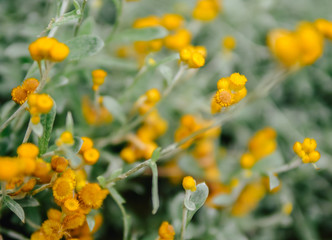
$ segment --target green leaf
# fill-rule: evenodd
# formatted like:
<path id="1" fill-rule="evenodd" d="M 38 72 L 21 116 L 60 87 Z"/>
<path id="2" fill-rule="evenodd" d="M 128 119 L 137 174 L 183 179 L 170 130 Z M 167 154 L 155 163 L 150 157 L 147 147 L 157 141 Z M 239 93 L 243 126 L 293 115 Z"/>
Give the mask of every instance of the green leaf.
<path id="1" fill-rule="evenodd" d="M 80 10 L 80 7 L 81 9 L 79 2 L 78 4 L 77 0 L 73 0 L 73 4 L 76 10 Z"/>
<path id="2" fill-rule="evenodd" d="M 81 163 L 82 161 L 80 157 L 78 157 L 76 153 L 70 148 L 64 148 L 65 155 L 66 157 L 70 162 L 70 166 L 74 168 L 78 167 Z"/>
<path id="3" fill-rule="evenodd" d="M 117 12 L 118 12 L 121 7 L 122 2 L 120 1 L 122 0 L 112 0 L 116 8 Z"/>
<path id="4" fill-rule="evenodd" d="M 213 203 L 220 206 L 228 206 L 232 205 L 234 201 L 234 197 L 232 195 L 226 194 L 221 194 L 213 198 Z"/>
<path id="5" fill-rule="evenodd" d="M 195 176 L 202 177 L 204 176 L 204 172 L 202 168 L 199 166 L 197 162 L 191 155 L 185 154 L 179 159 L 178 164 L 181 169 L 189 175 Z"/>
<path id="6" fill-rule="evenodd" d="M 184 206 L 190 211 L 194 211 L 196 207 L 195 203 L 190 200 L 190 193 L 187 189 L 186 192 L 186 193 L 184 201 Z"/>
<path id="7" fill-rule="evenodd" d="M 94 55 L 100 51 L 103 48 L 104 44 L 103 40 L 98 37 L 99 36 L 87 35 L 82 35 L 84 36 L 79 36 L 65 42 L 70 49 L 70 53 L 68 57 L 68 60 L 78 60 L 82 58 Z"/>
<path id="8" fill-rule="evenodd" d="M 88 17 L 82 24 L 79 30 L 79 34 L 80 36 L 83 35 L 88 35 L 92 34 L 95 23 L 94 19 L 92 17 Z"/>
<path id="9" fill-rule="evenodd" d="M 206 184 L 205 183 L 201 183 L 197 185 L 196 190 L 196 191 L 191 194 L 190 201 L 194 203 L 195 205 L 195 209 L 192 211 L 188 211 L 187 224 L 189 223 L 193 216 L 204 204 L 208 196 L 209 192 L 209 190 Z"/>
<path id="10" fill-rule="evenodd" d="M 166 80 L 168 86 L 169 85 L 170 85 L 173 78 L 173 74 L 172 70 L 169 66 L 163 65 L 159 66 L 159 71 L 165 80 Z"/>
<path id="11" fill-rule="evenodd" d="M 158 211 L 159 205 L 158 185 L 158 171 L 156 163 L 152 161 L 150 164 L 150 165 L 152 172 L 152 201 L 153 207 L 152 214 L 154 214 Z M 159 157 L 160 149 L 159 151 L 158 155 Z"/>
<path id="12" fill-rule="evenodd" d="M 155 163 L 159 158 L 161 152 L 161 148 L 159 147 L 155 149 L 153 153 L 151 158 L 151 162 L 154 162 Z"/>
<path id="13" fill-rule="evenodd" d="M 46 153 L 51 135 L 56 114 L 56 108 L 55 101 L 52 103 L 54 104 L 52 109 L 51 110 L 48 114 L 42 114 L 41 119 L 40 121 L 43 127 L 43 134 L 38 140 L 38 144 L 39 150 L 41 155 L 45 153 Z"/>
<path id="14" fill-rule="evenodd" d="M 10 197 L 6 195 L 3 200 L 5 205 L 13 212 L 14 212 L 24 224 L 25 221 L 25 214 L 23 208 L 16 202 Z"/>
<path id="15" fill-rule="evenodd" d="M 161 27 L 150 27 L 146 28 L 142 28 L 134 29 L 136 28 L 127 29 L 117 34 L 114 38 L 114 40 L 123 43 L 128 43 L 138 41 L 146 41 L 163 38 L 164 37 L 168 34 L 168 32 L 165 28 Z"/>
<path id="16" fill-rule="evenodd" d="M 106 180 L 105 177 L 101 176 L 98 176 L 97 178 L 98 182 L 102 188 L 105 188 L 106 184 Z"/>
<path id="17" fill-rule="evenodd" d="M 32 131 L 36 134 L 39 138 L 42 137 L 43 133 L 43 125 L 39 122 L 38 124 L 34 124 L 30 122 L 29 124 L 31 124 Z"/>
<path id="18" fill-rule="evenodd" d="M 66 118 L 66 131 L 68 131 L 72 133 L 73 133 L 74 127 L 74 123 L 73 118 L 71 112 L 68 112 Z"/>
<path id="19" fill-rule="evenodd" d="M 94 216 L 93 216 L 89 214 L 90 215 L 87 215 L 86 219 L 88 226 L 90 230 L 91 231 L 92 231 L 95 225 L 95 220 Z"/>
<path id="20" fill-rule="evenodd" d="M 51 26 L 52 27 L 47 29 L 49 30 L 57 26 L 60 26 L 64 24 L 71 23 L 78 19 L 79 19 L 80 15 L 81 17 L 80 11 L 75 10 L 69 11 L 71 12 L 66 13 L 55 21 Z"/>
<path id="21" fill-rule="evenodd" d="M 111 173 L 111 174 L 107 179 L 106 181 L 108 182 L 119 176 L 121 173 L 122 175 L 123 169 L 121 168 L 119 169 L 117 169 L 112 172 Z"/>
<path id="22" fill-rule="evenodd" d="M 103 104 L 106 109 L 117 119 L 122 123 L 124 123 L 126 120 L 125 114 L 124 114 L 122 106 L 118 103 L 118 101 L 113 98 L 109 96 L 104 96 L 103 99 Z"/>
<path id="23" fill-rule="evenodd" d="M 110 187 L 108 188 L 111 195 L 117 203 L 122 204 L 124 204 L 126 201 L 125 200 L 118 192 L 114 187 Z"/>
<path id="24" fill-rule="evenodd" d="M 272 190 L 277 187 L 279 186 L 280 182 L 277 176 L 273 175 L 275 174 L 271 172 L 268 173 L 269 181 L 269 186 L 270 190 Z"/>
<path id="25" fill-rule="evenodd" d="M 71 148 L 74 153 L 78 153 L 81 148 L 83 144 L 83 141 L 81 137 L 74 137 L 74 143 L 72 147 L 71 145 Z"/>
<path id="26" fill-rule="evenodd" d="M 36 207 L 40 205 L 38 201 L 34 198 L 32 197 L 28 197 L 30 198 L 20 199 L 22 200 L 17 200 L 17 202 L 20 206 L 24 208 L 25 207 Z"/>

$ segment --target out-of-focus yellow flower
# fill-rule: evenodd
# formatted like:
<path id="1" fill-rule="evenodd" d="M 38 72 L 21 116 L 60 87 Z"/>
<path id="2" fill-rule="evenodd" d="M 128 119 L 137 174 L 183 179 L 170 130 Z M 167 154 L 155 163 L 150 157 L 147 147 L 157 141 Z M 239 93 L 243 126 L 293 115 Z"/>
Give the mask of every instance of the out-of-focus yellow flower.
<path id="1" fill-rule="evenodd" d="M 315 139 L 305 138 L 302 144 L 299 142 L 295 142 L 294 146 L 293 144 L 293 149 L 296 154 L 301 158 L 303 163 L 313 163 L 317 162 L 320 158 L 320 154 L 319 152 L 315 150 L 317 146 Z"/>
<path id="2" fill-rule="evenodd" d="M 180 29 L 176 31 L 176 32 L 165 37 L 164 40 L 165 47 L 170 48 L 168 49 L 179 51 L 184 48 L 188 46 L 189 46 L 190 42 L 192 37 L 190 32 L 186 29 Z"/>
<path id="3" fill-rule="evenodd" d="M 178 14 L 166 14 L 161 18 L 160 23 L 162 26 L 169 30 L 175 30 L 183 26 L 184 20 L 182 16 Z"/>
<path id="4" fill-rule="evenodd" d="M 36 61 L 39 61 L 44 59 L 49 60 L 54 62 L 58 62 L 62 61 L 68 56 L 70 51 L 68 47 L 68 46 L 63 43 L 58 42 L 55 38 L 43 37 L 41 37 L 36 40 L 29 45 L 29 49 L 31 57 Z"/>
<path id="5" fill-rule="evenodd" d="M 59 138 L 58 140 L 57 138 L 56 145 L 59 146 L 60 146 L 64 144 L 69 146 L 73 145 L 75 141 L 74 140 L 72 133 L 69 131 L 65 131 L 63 132 L 62 132 Z"/>
<path id="6" fill-rule="evenodd" d="M 160 226 L 158 232 L 159 236 L 158 240 L 174 240 L 175 234 L 175 232 L 173 226 L 171 225 L 166 221 L 164 221 Z"/>
<path id="7" fill-rule="evenodd" d="M 196 181 L 192 178 L 194 177 L 188 176 L 187 176 L 183 178 L 182 185 L 185 190 L 189 190 L 193 192 L 197 191 L 196 190 Z"/>
<path id="8" fill-rule="evenodd" d="M 332 40 L 332 22 L 325 19 L 317 19 L 314 23 L 315 26 L 322 35 L 326 38 L 330 40 Z"/>
<path id="9" fill-rule="evenodd" d="M 51 166 L 53 170 L 59 173 L 60 173 L 66 170 L 66 169 L 68 165 L 68 160 L 66 158 L 58 156 L 57 157 L 56 155 L 52 157 L 51 162 Z"/>
<path id="10" fill-rule="evenodd" d="M 5 157 L 0 157 L 0 180 L 3 181 L 8 181 L 17 176 L 20 172 L 19 161 L 18 162 L 17 158 Z"/>
<path id="11" fill-rule="evenodd" d="M 205 47 L 201 46 L 195 46 L 197 47 L 192 46 L 188 46 L 180 50 L 180 57 L 181 61 L 185 63 L 191 68 L 199 68 L 203 66 L 204 66 L 205 62 L 206 55 L 206 51 Z"/>
<path id="12" fill-rule="evenodd" d="M 205 21 L 210 21 L 216 18 L 216 17 L 220 11 L 220 7 L 217 0 L 199 0 L 193 11 L 193 17 L 198 20 Z"/>
<path id="13" fill-rule="evenodd" d="M 222 44 L 223 48 L 227 50 L 228 51 L 232 51 L 236 46 L 236 40 L 233 36 L 227 35 L 229 36 L 225 36 L 222 40 Z"/>

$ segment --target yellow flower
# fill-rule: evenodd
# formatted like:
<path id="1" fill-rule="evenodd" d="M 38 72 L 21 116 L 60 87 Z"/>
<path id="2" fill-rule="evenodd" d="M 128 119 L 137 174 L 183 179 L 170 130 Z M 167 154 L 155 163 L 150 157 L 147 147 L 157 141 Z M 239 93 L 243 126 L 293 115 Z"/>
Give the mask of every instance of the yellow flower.
<path id="1" fill-rule="evenodd" d="M 22 186 L 21 190 L 24 192 L 28 192 L 32 190 L 35 186 L 37 182 L 38 181 L 34 178 L 32 178 L 27 181 L 29 182 L 27 182 Z"/>
<path id="2" fill-rule="evenodd" d="M 325 19 L 317 19 L 314 23 L 315 26 L 322 35 L 327 38 L 327 39 L 332 40 L 332 22 Z"/>
<path id="3" fill-rule="evenodd" d="M 61 218 L 62 214 L 61 211 L 58 210 L 53 208 L 51 208 L 47 211 L 47 215 L 48 219 L 55 220 L 53 221 L 61 222 Z"/>
<path id="4" fill-rule="evenodd" d="M 61 137 L 57 140 L 56 144 L 59 146 L 63 144 L 69 145 L 73 145 L 75 141 L 74 140 L 72 133 L 68 131 L 64 131 L 60 136 Z"/>
<path id="5" fill-rule="evenodd" d="M 302 144 L 299 142 L 295 142 L 293 146 L 293 149 L 296 154 L 301 158 L 303 163 L 313 163 L 317 162 L 320 158 L 320 154 L 319 152 L 315 150 L 317 146 L 317 144 L 315 140 L 314 139 L 306 138 L 305 138 Z"/>
<path id="6" fill-rule="evenodd" d="M 160 21 L 158 17 L 154 16 L 149 16 L 147 17 L 136 19 L 134 23 L 133 24 L 133 28 L 138 28 L 153 27 L 158 26 L 160 23 Z"/>
<path id="7" fill-rule="evenodd" d="M 50 60 L 54 62 L 58 62 L 62 61 L 68 56 L 70 51 L 68 46 L 66 44 L 62 43 L 56 42 L 52 47 L 50 50 L 49 54 L 50 56 Z"/>
<path id="8" fill-rule="evenodd" d="M 50 219 L 45 221 L 44 221 L 41 227 L 41 230 L 47 238 L 48 239 L 56 240 L 60 240 L 63 236 L 64 232 L 61 224 L 57 221 Z"/>
<path id="9" fill-rule="evenodd" d="M 91 149 L 93 146 L 93 142 L 91 138 L 85 137 L 81 137 L 81 138 L 83 141 L 83 143 L 81 147 L 80 152 L 81 153 L 85 152 L 87 150 Z"/>
<path id="10" fill-rule="evenodd" d="M 229 51 L 233 50 L 236 46 L 236 39 L 232 36 L 225 36 L 222 41 L 222 45 L 224 48 L 225 49 Z"/>
<path id="11" fill-rule="evenodd" d="M 21 158 L 20 156 L 19 160 L 21 161 L 23 169 L 23 173 L 27 175 L 29 175 L 33 173 L 35 171 L 36 167 L 36 159 L 34 158 L 29 158 L 25 157 Z"/>
<path id="12" fill-rule="evenodd" d="M 22 143 L 17 149 L 17 153 L 20 158 L 36 158 L 38 156 L 39 152 L 39 148 L 35 145 L 31 143 Z"/>
<path id="13" fill-rule="evenodd" d="M 159 236 L 159 240 L 174 240 L 175 234 L 175 232 L 173 226 L 171 225 L 166 221 L 164 221 L 160 226 L 158 232 Z"/>
<path id="14" fill-rule="evenodd" d="M 55 156 L 52 157 L 51 162 L 51 166 L 53 170 L 59 173 L 60 173 L 66 170 L 66 169 L 68 165 L 68 160 L 66 158 L 55 155 Z"/>
<path id="15" fill-rule="evenodd" d="M 135 162 L 136 158 L 136 155 L 134 150 L 130 147 L 126 147 L 122 149 L 120 153 L 120 157 L 125 161 L 128 163 L 132 163 Z"/>
<path id="16" fill-rule="evenodd" d="M 288 215 L 290 215 L 292 213 L 293 209 L 293 204 L 289 202 L 287 203 L 282 206 L 282 210 L 283 214 Z"/>
<path id="17" fill-rule="evenodd" d="M 104 70 L 100 69 L 95 69 L 97 70 L 92 71 L 93 84 L 97 86 L 99 86 L 103 84 L 106 76 L 107 76 L 107 74 Z"/>
<path id="18" fill-rule="evenodd" d="M 233 73 L 229 78 L 229 84 L 230 89 L 234 91 L 238 91 L 242 89 L 245 85 L 247 81 L 247 78 L 245 76 L 238 73 Z"/>
<path id="19" fill-rule="evenodd" d="M 97 209 L 100 208 L 104 200 L 108 194 L 108 190 L 102 189 L 100 187 L 97 183 L 87 183 L 79 193 L 79 198 L 80 200 L 86 207 L 91 208 Z"/>
<path id="20" fill-rule="evenodd" d="M 83 225 L 85 221 L 86 218 L 84 214 L 79 213 L 75 213 L 75 214 L 68 215 L 64 218 L 63 223 L 64 229 L 74 229 L 79 227 Z"/>
<path id="21" fill-rule="evenodd" d="M 51 179 L 51 175 L 49 174 L 51 170 L 51 168 L 50 164 L 45 162 L 41 159 L 39 157 L 36 162 L 36 167 L 34 172 L 33 173 L 34 176 L 40 179 L 39 181 L 43 183 L 49 182 Z"/>
<path id="22" fill-rule="evenodd" d="M 165 14 L 161 19 L 160 24 L 166 28 L 166 29 L 171 30 L 175 30 L 179 28 L 183 25 L 184 20 L 182 16 L 178 14 Z"/>
<path id="23" fill-rule="evenodd" d="M 204 66 L 205 63 L 206 51 L 205 47 L 201 46 L 195 46 L 197 47 L 192 46 L 188 46 L 180 50 L 180 59 L 185 63 L 191 68 L 198 68 Z"/>
<path id="24" fill-rule="evenodd" d="M 248 169 L 252 168 L 256 161 L 256 160 L 252 154 L 250 153 L 246 153 L 241 156 L 241 158 L 240 163 L 242 168 Z"/>
<path id="25" fill-rule="evenodd" d="M 37 88 L 39 84 L 39 81 L 35 78 L 29 78 L 25 80 L 22 85 L 22 88 L 27 91 L 28 94 L 33 93 Z"/>
<path id="26" fill-rule="evenodd" d="M 179 29 L 181 30 L 177 30 L 174 34 L 171 34 L 165 37 L 164 42 L 165 46 L 170 49 L 173 50 L 179 51 L 189 45 L 192 37 L 190 32 L 186 29 Z"/>
<path id="27" fill-rule="evenodd" d="M 16 103 L 22 105 L 27 99 L 28 94 L 26 90 L 22 87 L 20 86 L 16 86 L 18 87 L 13 88 L 11 92 L 12 100 Z"/>
<path id="28" fill-rule="evenodd" d="M 72 197 L 73 195 L 74 185 L 70 179 L 63 177 L 59 177 L 55 182 L 52 188 L 53 190 L 53 194 L 54 198 L 60 202 L 63 202 L 67 199 Z"/>
<path id="29" fill-rule="evenodd" d="M 187 176 L 183 178 L 182 185 L 185 190 L 189 190 L 193 192 L 197 191 L 196 190 L 196 182 L 191 176 Z"/>
<path id="30" fill-rule="evenodd" d="M 65 200 L 65 201 L 63 205 L 63 209 L 66 214 L 70 214 L 78 210 L 79 210 L 79 202 L 78 200 L 74 198 L 72 198 Z"/>
<path id="31" fill-rule="evenodd" d="M 0 180 L 3 181 L 8 181 L 15 177 L 19 174 L 19 163 L 17 159 L 18 158 L 4 157 L 0 157 Z"/>
<path id="32" fill-rule="evenodd" d="M 222 107 L 227 107 L 231 105 L 232 105 L 233 101 L 233 95 L 230 90 L 224 89 L 219 89 L 215 95 L 215 102 L 221 106 Z"/>
<path id="33" fill-rule="evenodd" d="M 218 0 L 199 0 L 197 3 L 197 4 L 193 11 L 193 18 L 203 21 L 210 21 L 214 19 L 218 14 L 220 10 L 220 7 L 217 1 Z"/>
<path id="34" fill-rule="evenodd" d="M 83 154 L 83 158 L 85 163 L 89 165 L 91 165 L 95 164 L 98 160 L 100 156 L 100 154 L 98 150 L 94 148 L 93 148 L 86 150 Z"/>
<path id="35" fill-rule="evenodd" d="M 46 240 L 47 238 L 43 232 L 39 230 L 35 232 L 31 235 L 30 239 L 33 240 Z"/>
<path id="36" fill-rule="evenodd" d="M 53 99 L 47 94 L 38 94 L 37 102 L 36 107 L 37 105 L 38 112 L 46 114 L 47 113 L 52 109 L 53 105 Z"/>
<path id="37" fill-rule="evenodd" d="M 161 96 L 161 94 L 159 90 L 155 88 L 151 88 L 153 89 L 148 90 L 145 94 L 147 98 L 147 101 L 151 103 L 156 103 L 160 100 Z"/>

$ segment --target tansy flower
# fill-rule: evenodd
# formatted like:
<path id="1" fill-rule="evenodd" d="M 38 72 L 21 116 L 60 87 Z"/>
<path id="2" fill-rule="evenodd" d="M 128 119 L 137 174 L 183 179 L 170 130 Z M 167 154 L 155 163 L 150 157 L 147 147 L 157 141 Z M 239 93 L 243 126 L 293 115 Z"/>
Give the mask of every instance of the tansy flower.
<path id="1" fill-rule="evenodd" d="M 98 90 L 99 86 L 100 86 L 104 83 L 105 79 L 105 78 L 107 75 L 107 74 L 104 70 L 100 69 L 95 69 L 97 70 L 92 71 L 93 90 Z"/>
<path id="2" fill-rule="evenodd" d="M 85 221 L 86 218 L 84 214 L 79 213 L 75 213 L 73 214 L 67 215 L 64 219 L 62 224 L 63 224 L 64 229 L 74 229 L 79 227 L 83 225 Z"/>
<path id="3" fill-rule="evenodd" d="M 90 148 L 92 149 L 89 149 L 85 151 L 84 150 L 83 156 L 84 162 L 89 165 L 91 165 L 95 164 L 98 160 L 100 156 L 100 154 L 98 150 L 94 148 Z"/>
<path id="4" fill-rule="evenodd" d="M 56 62 L 63 61 L 68 55 L 70 50 L 69 50 L 68 46 L 63 43 L 58 42 L 55 38 L 43 37 L 41 37 L 36 40 L 29 45 L 29 49 L 31 57 L 36 61 L 39 61 L 45 59 Z"/>
<path id="5" fill-rule="evenodd" d="M 54 198 L 60 202 L 64 202 L 67 199 L 72 197 L 73 195 L 74 186 L 71 180 L 67 178 L 63 177 L 59 177 L 55 182 L 52 188 L 53 190 L 53 194 Z"/>
<path id="6" fill-rule="evenodd" d="M 18 87 L 13 88 L 11 93 L 12 99 L 15 103 L 22 105 L 27 99 L 28 94 L 26 90 L 22 87 L 20 86 L 16 86 Z"/>
<path id="7" fill-rule="evenodd" d="M 325 19 L 316 19 L 314 23 L 315 26 L 321 34 L 325 37 L 330 40 L 332 40 L 332 22 Z"/>
<path id="8" fill-rule="evenodd" d="M 199 0 L 197 3 L 197 4 L 193 11 L 193 18 L 203 21 L 210 21 L 214 19 L 218 14 L 220 10 L 220 7 L 217 1 L 218 0 Z"/>
<path id="9" fill-rule="evenodd" d="M 17 176 L 20 172 L 19 162 L 18 162 L 17 158 L 5 157 L 0 157 L 0 181 L 8 181 Z"/>
<path id="10" fill-rule="evenodd" d="M 43 232 L 39 230 L 39 231 L 34 232 L 31 236 L 30 239 L 31 240 L 43 240 L 47 239 L 47 238 Z"/>
<path id="11" fill-rule="evenodd" d="M 175 234 L 175 232 L 173 226 L 171 225 L 166 221 L 164 221 L 160 226 L 158 231 L 159 237 L 159 239 L 157 240 L 174 240 Z"/>
<path id="12" fill-rule="evenodd" d="M 78 200 L 74 198 L 72 198 L 65 200 L 65 201 L 63 205 L 63 209 L 66 214 L 71 214 L 77 211 L 78 209 L 79 211 L 79 202 Z"/>
<path id="13" fill-rule="evenodd" d="M 39 152 L 39 148 L 35 145 L 31 143 L 22 143 L 17 149 L 17 153 L 20 158 L 36 158 L 38 156 Z"/>
<path id="14" fill-rule="evenodd" d="M 234 37 L 230 36 L 225 36 L 222 41 L 222 45 L 224 49 L 228 51 L 232 51 L 236 46 L 236 41 Z"/>
<path id="15" fill-rule="evenodd" d="M 28 94 L 33 93 L 37 88 L 39 84 L 39 81 L 35 78 L 29 78 L 25 80 L 22 85 L 22 88 L 27 91 Z"/>
<path id="16" fill-rule="evenodd" d="M 63 236 L 64 232 L 61 224 L 57 221 L 49 219 L 49 220 L 44 221 L 41 227 L 41 230 L 47 238 L 45 239 L 60 240 Z"/>
<path id="17" fill-rule="evenodd" d="M 63 178 L 66 178 L 72 182 L 75 187 L 76 184 L 76 175 L 74 171 L 72 169 L 68 168 L 62 175 Z"/>
<path id="18" fill-rule="evenodd" d="M 184 21 L 183 17 L 181 15 L 177 14 L 164 14 L 160 21 L 161 25 L 167 29 L 170 30 L 175 30 L 179 28 L 183 25 Z"/>
<path id="19" fill-rule="evenodd" d="M 169 35 L 164 38 L 164 43 L 166 47 L 172 50 L 180 51 L 182 49 L 188 46 L 189 46 L 192 36 L 189 30 L 185 29 L 179 29 L 174 33 Z"/>
<path id="20" fill-rule="evenodd" d="M 37 106 L 38 112 L 43 113 L 47 113 L 52 109 L 53 105 L 53 99 L 47 94 L 39 94 L 38 97 L 37 102 Z"/>
<path id="21" fill-rule="evenodd" d="M 62 61 L 68 56 L 70 51 L 68 46 L 66 44 L 57 42 L 53 46 L 50 50 L 49 54 L 50 58 L 50 60 L 54 62 L 58 62 Z"/>
<path id="22" fill-rule="evenodd" d="M 134 23 L 133 24 L 133 28 L 138 28 L 153 27 L 158 26 L 160 23 L 159 18 L 156 16 L 147 16 L 147 17 L 136 19 Z"/>
<path id="23" fill-rule="evenodd" d="M 51 179 L 50 170 L 51 172 L 51 165 L 48 163 L 47 163 L 40 158 L 36 160 L 36 167 L 34 172 L 33 173 L 34 176 L 40 179 L 38 180 L 43 183 L 49 182 Z"/>
<path id="24" fill-rule="evenodd" d="M 61 146 L 63 144 L 69 145 L 73 145 L 75 141 L 74 140 L 72 133 L 68 131 L 64 131 L 60 136 L 60 138 L 56 141 L 56 145 Z"/>
<path id="25" fill-rule="evenodd" d="M 130 164 L 131 163 L 135 162 L 136 158 L 136 154 L 134 150 L 130 147 L 126 147 L 122 149 L 120 153 L 120 157 L 126 162 Z"/>
<path id="26" fill-rule="evenodd" d="M 58 210 L 53 208 L 51 208 L 47 211 L 47 215 L 48 219 L 55 220 L 53 221 L 61 222 L 61 218 L 62 214 L 61 211 Z"/>
<path id="27" fill-rule="evenodd" d="M 256 161 L 255 157 L 250 153 L 248 152 L 246 153 L 241 156 L 240 163 L 242 168 L 248 169 L 252 168 Z"/>
<path id="28" fill-rule="evenodd" d="M 185 190 L 189 190 L 193 192 L 197 191 L 196 190 L 196 182 L 191 176 L 187 176 L 183 178 L 182 185 Z"/>
<path id="29" fill-rule="evenodd" d="M 100 208 L 102 204 L 108 193 L 108 191 L 100 188 L 100 186 L 96 183 L 87 183 L 79 193 L 79 198 L 82 203 L 87 207 L 96 209 Z"/>
<path id="30" fill-rule="evenodd" d="M 294 146 L 293 144 L 293 149 L 296 154 L 301 158 L 303 163 L 313 163 L 317 162 L 320 158 L 320 154 L 319 152 L 315 150 L 317 146 L 317 144 L 315 140 L 314 139 L 306 138 L 305 138 L 302 144 L 299 142 L 295 142 Z"/>
<path id="31" fill-rule="evenodd" d="M 32 178 L 27 181 L 29 182 L 27 182 L 22 186 L 21 190 L 24 192 L 28 192 L 32 190 L 35 186 L 37 182 L 38 181 L 34 178 Z"/>
<path id="32" fill-rule="evenodd" d="M 56 155 L 52 157 L 51 162 L 51 166 L 53 170 L 59 173 L 65 171 L 68 165 L 68 160 L 63 157 L 61 157 Z"/>
<path id="33" fill-rule="evenodd" d="M 83 153 L 88 150 L 92 148 L 93 146 L 93 142 L 91 138 L 85 137 L 81 137 L 81 138 L 83 141 L 83 143 L 80 150 L 80 153 Z"/>

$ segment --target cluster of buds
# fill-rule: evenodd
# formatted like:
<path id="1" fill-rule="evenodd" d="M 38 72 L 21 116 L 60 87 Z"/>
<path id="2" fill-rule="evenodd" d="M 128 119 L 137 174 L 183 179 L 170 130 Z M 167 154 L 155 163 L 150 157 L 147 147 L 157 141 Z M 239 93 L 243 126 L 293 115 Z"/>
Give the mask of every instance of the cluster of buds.
<path id="1" fill-rule="evenodd" d="M 105 79 L 106 75 L 107 77 L 107 72 L 103 71 L 105 70 L 99 69 L 95 69 L 97 70 L 92 71 L 92 77 L 93 85 L 92 89 L 95 91 L 97 91 L 102 84 L 104 83 Z"/>
<path id="2" fill-rule="evenodd" d="M 319 152 L 315 150 L 317 146 L 315 139 L 305 138 L 303 142 L 304 143 L 297 142 L 293 145 L 293 149 L 296 154 L 301 158 L 303 163 L 313 163 L 317 162 L 320 158 L 320 154 Z"/>
<path id="3" fill-rule="evenodd" d="M 262 129 L 255 133 L 255 135 L 249 140 L 248 147 L 248 152 L 244 153 L 241 157 L 240 162 L 242 168 L 249 169 L 253 167 L 255 163 L 262 159 L 263 158 L 271 154 L 275 151 L 277 147 L 276 136 L 277 136 L 276 132 L 273 128 L 269 127 L 265 127 L 267 128 Z"/>
<path id="4" fill-rule="evenodd" d="M 148 159 L 151 158 L 153 152 L 158 146 L 155 140 L 161 136 L 166 132 L 167 128 L 167 123 L 158 113 L 156 109 L 146 116 L 141 127 L 137 131 L 135 135 L 128 135 L 128 139 L 130 143 L 125 148 L 124 147 L 120 153 L 121 158 L 128 163 L 132 163 L 142 158 Z"/>
<path id="5" fill-rule="evenodd" d="M 268 34 L 267 39 L 267 44 L 270 49 L 272 53 L 283 65 L 287 67 L 291 67 L 297 65 L 304 66 L 312 64 L 321 56 L 323 52 L 324 42 L 324 33 L 328 34 L 320 24 L 323 22 L 319 21 L 315 24 L 308 22 L 303 22 L 299 25 L 295 31 L 291 31 L 284 29 L 277 29 L 273 30 Z M 320 28 L 324 32 L 322 33 L 320 32 Z"/>
<path id="6" fill-rule="evenodd" d="M 230 76 L 225 78 L 221 78 L 217 83 L 217 86 L 218 90 L 215 95 L 212 99 L 211 104 L 211 113 L 214 114 L 219 112 L 223 109 L 221 108 L 226 108 L 241 101 L 246 95 L 247 94 L 247 90 L 245 86 L 247 79 L 245 76 L 238 73 L 234 73 Z"/>
<path id="7" fill-rule="evenodd" d="M 29 109 L 28 109 L 31 115 L 31 122 L 34 124 L 38 124 L 40 121 L 40 114 L 46 114 L 52 109 L 54 102 L 53 104 L 53 99 L 47 94 L 38 94 L 34 93 L 29 95 L 28 100 Z"/>
<path id="8" fill-rule="evenodd" d="M 70 50 L 66 44 L 59 42 L 54 38 L 44 37 L 40 37 L 35 41 L 30 44 L 29 47 L 30 54 L 33 60 L 38 61 L 38 62 L 42 60 L 48 60 L 54 62 L 59 62 L 64 60 L 68 55 Z"/>
<path id="9" fill-rule="evenodd" d="M 219 12 L 220 12 L 220 8 L 219 4 L 217 0 L 199 0 L 193 11 L 193 18 L 194 18 L 201 21 L 210 21 L 216 18 Z"/>
<path id="10" fill-rule="evenodd" d="M 174 240 L 175 236 L 175 232 L 173 226 L 166 221 L 163 221 L 159 228 L 158 233 L 159 237 L 158 240 Z"/>
<path id="11" fill-rule="evenodd" d="M 189 68 L 199 68 L 203 66 L 204 66 L 205 62 L 206 54 L 207 56 L 206 48 L 203 46 L 188 46 L 180 50 L 180 57 L 181 61 L 187 64 Z"/>
<path id="12" fill-rule="evenodd" d="M 39 82 L 37 79 L 33 78 L 29 78 L 23 81 L 22 85 L 21 85 L 14 88 L 13 89 L 11 93 L 12 99 L 16 103 L 21 105 L 27 100 L 28 96 L 36 90 L 39 84 Z"/>
<path id="13" fill-rule="evenodd" d="M 190 190 L 188 191 L 195 192 L 196 190 L 196 182 L 194 178 L 190 176 L 187 176 L 183 178 L 182 185 L 185 190 Z"/>
<path id="14" fill-rule="evenodd" d="M 138 109 L 139 113 L 139 114 L 143 115 L 150 111 L 159 101 L 161 98 L 161 94 L 159 90 L 155 88 L 151 88 L 153 89 L 148 90 L 144 95 L 140 96 L 136 103 L 134 107 Z"/>
<path id="15" fill-rule="evenodd" d="M 96 163 L 99 159 L 100 155 L 99 151 L 95 148 L 93 146 L 94 144 L 92 139 L 87 137 L 82 137 L 83 143 L 79 152 L 83 158 L 85 164 L 90 165 L 92 165 Z"/>

